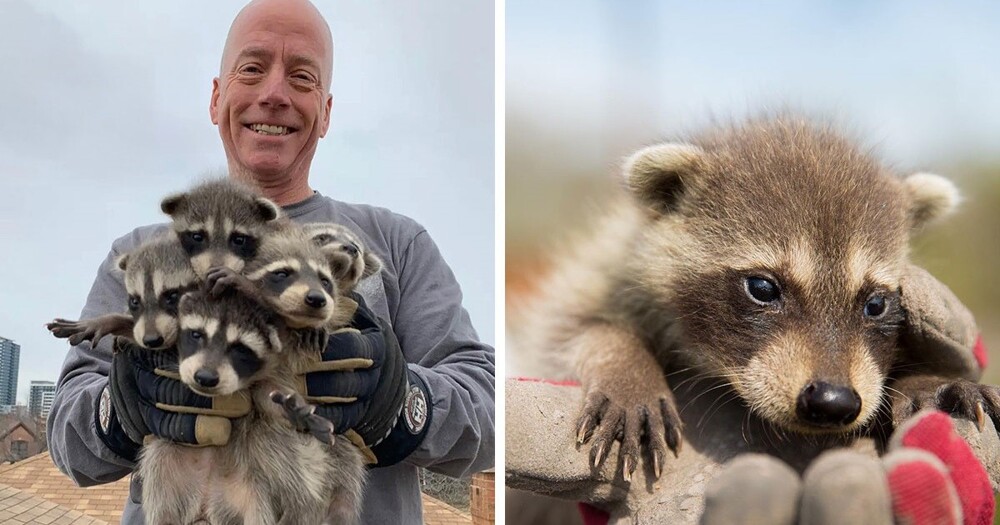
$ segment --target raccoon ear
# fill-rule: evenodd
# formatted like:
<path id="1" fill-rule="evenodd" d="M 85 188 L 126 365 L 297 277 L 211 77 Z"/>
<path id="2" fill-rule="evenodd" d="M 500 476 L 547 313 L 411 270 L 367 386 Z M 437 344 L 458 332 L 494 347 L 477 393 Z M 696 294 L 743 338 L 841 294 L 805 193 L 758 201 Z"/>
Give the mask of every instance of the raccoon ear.
<path id="1" fill-rule="evenodd" d="M 187 193 L 176 193 L 168 196 L 161 201 L 161 211 L 166 214 L 172 217 L 175 215 L 186 202 L 188 197 Z"/>
<path id="2" fill-rule="evenodd" d="M 369 252 L 365 252 L 364 259 L 365 264 L 361 279 L 363 279 L 380 272 L 382 268 L 382 261 L 376 256 Z"/>
<path id="3" fill-rule="evenodd" d="M 626 188 L 641 202 L 662 213 L 668 213 L 674 210 L 684 189 L 684 177 L 698 170 L 705 153 L 700 147 L 689 144 L 677 143 L 665 143 L 644 148 L 635 153 L 625 161 L 623 171 Z"/>
<path id="4" fill-rule="evenodd" d="M 910 205 L 909 214 L 912 228 L 916 229 L 945 216 L 954 211 L 960 201 L 960 196 L 957 188 L 950 180 L 935 174 L 921 172 L 907 176 L 903 182 L 910 199 Z"/>
<path id="5" fill-rule="evenodd" d="M 272 221 L 280 217 L 281 211 L 277 204 L 266 198 L 262 197 L 257 197 L 255 200 L 255 204 L 257 208 L 257 211 L 261 218 L 266 222 Z"/>
<path id="6" fill-rule="evenodd" d="M 130 255 L 131 254 L 127 253 L 118 257 L 115 262 L 116 266 L 121 270 L 125 272 L 127 269 L 128 260 Z"/>

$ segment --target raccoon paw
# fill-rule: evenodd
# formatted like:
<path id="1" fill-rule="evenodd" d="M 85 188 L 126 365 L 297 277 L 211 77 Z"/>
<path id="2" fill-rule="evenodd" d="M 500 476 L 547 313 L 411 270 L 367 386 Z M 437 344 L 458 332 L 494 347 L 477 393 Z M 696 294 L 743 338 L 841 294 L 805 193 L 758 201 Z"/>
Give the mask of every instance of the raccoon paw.
<path id="1" fill-rule="evenodd" d="M 987 415 L 991 419 L 996 427 L 1000 430 L 1000 387 L 975 383 L 967 380 L 942 381 L 932 388 L 905 392 L 903 397 L 895 401 L 893 408 L 894 421 L 900 422 L 922 409 L 931 408 L 940 410 L 972 420 L 977 424 L 977 428 L 982 431 Z"/>
<path id="2" fill-rule="evenodd" d="M 209 269 L 206 275 L 205 282 L 205 289 L 212 297 L 218 297 L 230 289 L 234 289 L 238 290 L 242 293 L 248 293 L 252 292 L 252 286 L 247 287 L 249 282 L 247 278 L 227 267 L 221 266 L 217 266 Z"/>
<path id="3" fill-rule="evenodd" d="M 45 325 L 48 330 L 57 338 L 68 338 L 70 344 L 74 346 L 78 345 L 84 341 L 91 341 L 94 346 L 105 334 L 100 332 L 96 324 L 86 321 L 72 321 L 58 318 Z"/>
<path id="4" fill-rule="evenodd" d="M 295 345 L 300 351 L 304 351 L 321 353 L 325 351 L 328 343 L 329 335 L 326 329 L 320 328 L 305 328 L 293 330 L 292 334 L 295 340 Z"/>
<path id="5" fill-rule="evenodd" d="M 284 393 L 275 391 L 270 394 L 272 401 L 280 405 L 284 410 L 285 416 L 295 427 L 299 431 L 311 434 L 323 443 L 334 444 L 334 426 L 329 420 L 315 413 L 315 405 L 309 404 L 299 393 Z"/>
<path id="6" fill-rule="evenodd" d="M 599 391 L 590 391 L 587 396 L 582 414 L 579 420 L 577 438 L 578 444 L 582 445 L 593 439 L 590 452 L 591 465 L 596 468 L 604 462 L 614 441 L 620 441 L 619 455 L 621 462 L 623 479 L 628 483 L 638 463 L 642 441 L 651 460 L 655 478 L 659 479 L 668 448 L 676 456 L 681 446 L 681 422 L 671 395 L 651 396 L 644 400 L 628 397 L 628 402 L 620 403 Z"/>

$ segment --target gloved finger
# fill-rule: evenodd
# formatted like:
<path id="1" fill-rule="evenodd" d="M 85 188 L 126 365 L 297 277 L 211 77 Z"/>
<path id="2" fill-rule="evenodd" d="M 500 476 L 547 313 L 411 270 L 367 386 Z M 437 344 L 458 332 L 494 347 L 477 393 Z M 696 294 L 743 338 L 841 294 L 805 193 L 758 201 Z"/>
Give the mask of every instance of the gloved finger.
<path id="1" fill-rule="evenodd" d="M 894 451 L 906 447 L 923 449 L 937 457 L 945 466 L 961 502 L 963 516 L 966 523 L 979 523 L 981 519 L 992 518 L 995 510 L 995 501 L 993 497 L 991 482 L 982 464 L 973 452 L 968 443 L 956 432 L 953 420 L 944 412 L 929 410 L 919 413 L 898 428 L 891 438 L 889 448 Z"/>
<path id="2" fill-rule="evenodd" d="M 161 410 L 171 412 L 224 417 L 229 418 L 239 417 L 248 414 L 252 405 L 248 391 L 240 391 L 230 395 L 210 397 L 202 396 L 192 391 L 183 383 L 170 376 L 162 375 L 146 369 L 137 368 L 135 372 L 136 382 L 140 397 L 149 404 L 154 405 Z"/>
<path id="3" fill-rule="evenodd" d="M 958 525 L 962 523 L 962 511 L 961 502 L 947 471 L 947 467 L 934 455 L 922 449 L 916 448 L 903 448 L 892 451 L 883 458 L 883 465 L 886 471 L 888 484 L 891 495 L 893 513 L 899 523 L 918 525 L 940 524 L 945 525 Z"/>
<path id="4" fill-rule="evenodd" d="M 367 403 L 357 402 L 348 404 L 317 404 L 315 413 L 328 420 L 333 424 L 334 428 L 338 433 L 354 427 L 362 418 L 367 410 L 369 405 Z"/>
<path id="5" fill-rule="evenodd" d="M 330 335 L 323 351 L 318 353 L 312 352 L 306 352 L 307 359 L 298 360 L 296 373 L 305 373 L 314 371 L 363 369 L 377 367 L 381 365 L 384 346 L 381 333 L 376 330 L 361 332 L 351 329 L 336 332 Z"/>
<path id="6" fill-rule="evenodd" d="M 227 418 L 223 417 L 199 415 L 187 413 L 179 413 L 162 410 L 152 405 L 142 402 L 142 409 L 144 413 L 144 418 L 151 432 L 155 436 L 179 443 L 200 446 L 220 446 L 228 443 L 231 432 L 231 421 Z"/>
<path id="7" fill-rule="evenodd" d="M 729 461 L 707 486 L 705 492 L 705 506 L 700 525 L 792 525 L 797 514 L 801 483 L 799 477 L 790 467 L 777 459 L 763 454 L 743 454 Z"/>
<path id="8" fill-rule="evenodd" d="M 341 372 L 316 372 L 297 377 L 300 387 L 299 391 L 304 392 L 308 401 L 315 403 L 346 403 L 370 398 L 378 383 L 378 370 L 363 370 L 365 371 Z"/>
<path id="9" fill-rule="evenodd" d="M 803 487 L 799 515 L 799 525 L 817 525 L 851 523 L 865 523 L 875 525 L 890 525 L 894 524 L 889 487 L 883 467 L 877 458 L 847 449 L 835 449 L 822 454 L 808 467 L 803 476 Z"/>

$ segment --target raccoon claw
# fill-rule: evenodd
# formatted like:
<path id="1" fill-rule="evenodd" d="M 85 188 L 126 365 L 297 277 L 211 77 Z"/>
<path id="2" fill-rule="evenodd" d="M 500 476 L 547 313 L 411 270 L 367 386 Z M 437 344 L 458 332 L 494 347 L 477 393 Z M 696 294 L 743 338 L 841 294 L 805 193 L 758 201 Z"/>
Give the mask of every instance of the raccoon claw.
<path id="1" fill-rule="evenodd" d="M 315 406 L 308 403 L 297 393 L 286 394 L 275 390 L 269 395 L 272 401 L 282 406 L 286 417 L 295 427 L 298 431 L 309 433 L 322 442 L 328 444 L 334 444 L 334 428 L 332 423 L 327 419 L 315 414 Z"/>
<path id="2" fill-rule="evenodd" d="M 213 297 L 218 297 L 230 289 L 235 289 L 244 293 L 248 292 L 245 286 L 245 277 L 227 267 L 221 266 L 217 266 L 209 269 L 206 275 L 205 282 L 205 290 Z"/>
<path id="3" fill-rule="evenodd" d="M 681 439 L 679 419 L 671 401 L 665 398 L 631 407 L 627 409 L 618 405 L 599 392 L 594 392 L 588 395 L 577 429 L 577 443 L 582 446 L 592 439 L 590 454 L 590 463 L 595 470 L 603 463 L 614 441 L 620 441 L 619 456 L 621 460 L 623 481 L 630 482 L 644 447 L 648 450 L 654 476 L 658 479 L 662 473 L 662 467 L 669 449 L 676 457 L 680 448 Z"/>
<path id="4" fill-rule="evenodd" d="M 956 381 L 939 388 L 936 393 L 936 407 L 953 414 L 961 415 L 975 422 L 979 431 L 983 430 L 987 416 L 993 420 L 995 426 L 1000 427 L 1000 387 L 979 384 L 968 381 Z"/>

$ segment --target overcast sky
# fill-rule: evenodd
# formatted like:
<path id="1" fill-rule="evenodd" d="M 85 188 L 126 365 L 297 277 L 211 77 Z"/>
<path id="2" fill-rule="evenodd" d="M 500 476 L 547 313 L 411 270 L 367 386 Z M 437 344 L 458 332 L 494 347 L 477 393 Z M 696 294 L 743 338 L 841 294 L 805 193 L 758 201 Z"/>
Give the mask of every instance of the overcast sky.
<path id="1" fill-rule="evenodd" d="M 207 114 L 211 82 L 217 74 L 226 31 L 243 1 L 101 2 L 4 0 L 0 5 L 0 62 L 3 66 L 0 99 L 0 237 L 4 240 L 0 263 L 0 334 L 21 344 L 18 402 L 25 403 L 29 380 L 56 380 L 69 345 L 50 336 L 42 325 L 55 316 L 77 318 L 99 266 L 114 239 L 140 225 L 165 221 L 157 206 L 163 195 L 186 188 L 209 172 L 225 170 L 225 158 L 219 137 Z M 312 187 L 337 199 L 383 206 L 416 219 L 427 228 L 455 272 L 465 295 L 465 304 L 483 341 L 494 342 L 493 230 L 494 104 L 494 23 L 492 2 L 339 0 L 315 2 L 331 24 L 335 40 L 334 103 L 330 133 L 320 142 L 311 172 Z"/>
<path id="2" fill-rule="evenodd" d="M 986 0 L 943 2 L 928 0 L 897 0 L 866 2 L 856 0 L 736 2 L 721 1 L 577 0 L 569 11 L 565 0 L 506 0 L 506 53 L 507 116 L 515 115 L 554 136 L 570 131 L 581 145 L 579 154 L 608 166 L 639 146 L 705 123 L 711 117 L 729 118 L 769 107 L 786 106 L 840 119 L 885 153 L 889 160 L 909 166 L 931 165 L 981 155 L 1000 156 L 1000 3 Z M 612 121 L 631 123 L 635 131 L 622 138 L 621 127 L 601 136 L 600 130 Z"/>

